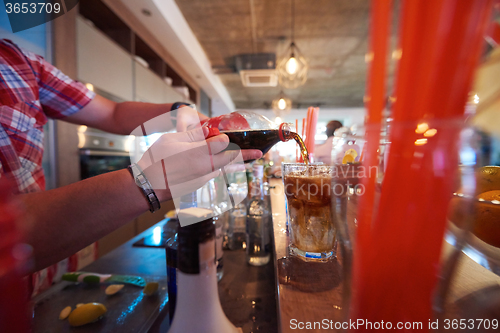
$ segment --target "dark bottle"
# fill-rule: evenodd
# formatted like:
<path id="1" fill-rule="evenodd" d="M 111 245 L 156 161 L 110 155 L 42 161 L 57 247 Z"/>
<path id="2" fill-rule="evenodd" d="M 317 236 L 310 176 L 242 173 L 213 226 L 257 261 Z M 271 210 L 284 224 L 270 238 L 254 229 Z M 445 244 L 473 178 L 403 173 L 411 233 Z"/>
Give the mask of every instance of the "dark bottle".
<path id="1" fill-rule="evenodd" d="M 247 263 L 254 266 L 261 266 L 267 264 L 270 260 L 270 250 L 269 226 L 271 222 L 271 210 L 265 195 L 263 177 L 263 165 L 258 165 L 254 164 L 253 169 L 254 179 L 252 182 L 251 197 L 249 201 L 247 209 L 246 228 L 246 253 Z"/>
<path id="2" fill-rule="evenodd" d="M 169 299 L 169 321 L 172 323 L 175 311 L 177 298 L 177 268 L 178 246 L 178 232 L 180 228 L 180 224 L 178 219 L 175 219 L 175 225 L 173 228 L 175 232 L 170 239 L 167 240 L 166 247 L 167 275 L 167 284 Z M 180 208 L 184 209 L 197 206 L 197 200 L 196 191 L 183 195 L 180 199 Z"/>
<path id="3" fill-rule="evenodd" d="M 205 220 L 178 228 L 178 256 L 177 279 L 178 295 L 175 315 L 169 331 L 171 333 L 201 332 L 210 333 L 237 333 L 236 327 L 228 320 L 223 311 L 220 303 L 217 283 L 215 249 L 215 227 L 212 217 Z"/>
<path id="4" fill-rule="evenodd" d="M 261 150 L 263 154 L 267 153 L 272 146 L 281 141 L 287 141 L 294 138 L 300 146 L 303 158 L 308 156 L 304 143 L 298 134 L 292 131 L 292 124 L 287 123 L 283 123 L 278 126 L 266 117 L 256 113 L 248 111 L 237 111 L 232 113 L 209 119 L 202 124 L 204 126 L 218 128 L 220 131 L 228 136 L 231 143 L 236 144 L 228 146 L 227 150 L 248 149 L 257 149 Z M 253 161 L 249 159 L 247 162 Z"/>
<path id="5" fill-rule="evenodd" d="M 283 141 L 288 141 L 284 136 L 280 139 L 280 132 L 285 130 L 273 129 L 264 129 L 262 130 L 249 130 L 221 131 L 229 137 L 230 142 L 236 144 L 237 147 L 230 145 L 226 150 L 245 149 L 257 149 L 261 150 L 263 154 L 267 153 L 276 143 Z M 288 129 L 287 132 L 291 132 Z"/>

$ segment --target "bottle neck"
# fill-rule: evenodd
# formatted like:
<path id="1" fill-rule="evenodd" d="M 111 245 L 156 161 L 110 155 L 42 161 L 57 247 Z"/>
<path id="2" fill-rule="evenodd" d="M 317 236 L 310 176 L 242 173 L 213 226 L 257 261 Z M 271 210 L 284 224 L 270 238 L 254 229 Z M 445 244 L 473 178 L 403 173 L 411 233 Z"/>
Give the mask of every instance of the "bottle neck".
<path id="1" fill-rule="evenodd" d="M 288 123 L 281 123 L 278 130 L 279 137 L 281 141 L 285 142 L 293 138 L 292 129 L 292 124 Z"/>
<path id="2" fill-rule="evenodd" d="M 258 198 L 263 199 L 264 197 L 263 179 L 259 178 L 254 178 L 252 186 L 252 198 Z"/>
<path id="3" fill-rule="evenodd" d="M 263 184 L 263 179 L 264 169 L 263 165 L 255 165 L 254 163 L 253 178 L 253 179 L 251 187 L 251 197 L 254 198 L 262 198 L 264 197 Z"/>

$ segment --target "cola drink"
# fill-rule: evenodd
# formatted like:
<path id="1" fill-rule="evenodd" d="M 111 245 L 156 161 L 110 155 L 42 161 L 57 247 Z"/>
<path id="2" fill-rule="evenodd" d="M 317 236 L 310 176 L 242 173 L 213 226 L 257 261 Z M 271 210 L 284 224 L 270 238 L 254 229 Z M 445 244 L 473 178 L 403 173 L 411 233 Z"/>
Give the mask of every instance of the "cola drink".
<path id="1" fill-rule="evenodd" d="M 308 259 L 328 259 L 333 253 L 335 238 L 335 224 L 333 219 L 331 189 L 332 179 L 331 167 L 327 166 L 317 167 L 311 165 L 307 172 L 295 170 L 285 174 L 283 179 L 288 210 L 290 241 L 290 248 L 293 253 Z M 322 171 L 318 171 L 321 167 Z"/>
<path id="2" fill-rule="evenodd" d="M 292 124 L 287 123 L 283 123 L 278 126 L 266 117 L 250 111 L 237 111 L 232 113 L 212 118 L 204 122 L 202 125 L 208 127 L 218 128 L 220 132 L 227 135 L 231 143 L 236 144 L 228 146 L 227 150 L 248 149 L 257 149 L 261 150 L 263 154 L 267 153 L 276 143 L 293 139 L 299 144 L 304 161 L 308 163 L 308 155 L 307 150 L 300 136 L 296 133 L 292 131 Z M 249 159 L 247 162 L 253 161 Z"/>

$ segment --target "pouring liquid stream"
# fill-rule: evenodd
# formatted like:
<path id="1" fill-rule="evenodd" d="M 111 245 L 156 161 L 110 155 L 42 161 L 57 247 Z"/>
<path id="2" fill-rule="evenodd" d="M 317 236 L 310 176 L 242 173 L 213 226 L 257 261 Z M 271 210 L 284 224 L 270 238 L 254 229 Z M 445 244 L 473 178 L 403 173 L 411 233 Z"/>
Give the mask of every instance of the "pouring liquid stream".
<path id="1" fill-rule="evenodd" d="M 307 148 L 304 143 L 302 139 L 298 134 L 294 132 L 290 132 L 291 137 L 294 139 L 299 146 L 301 153 L 301 155 L 303 160 L 307 167 L 309 164 L 309 154 Z"/>

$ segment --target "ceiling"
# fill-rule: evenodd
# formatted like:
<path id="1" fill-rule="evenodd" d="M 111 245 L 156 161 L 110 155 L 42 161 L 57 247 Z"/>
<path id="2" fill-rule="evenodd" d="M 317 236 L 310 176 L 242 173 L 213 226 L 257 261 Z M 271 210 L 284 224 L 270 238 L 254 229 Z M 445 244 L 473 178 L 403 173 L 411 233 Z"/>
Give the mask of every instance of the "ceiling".
<path id="1" fill-rule="evenodd" d="M 304 86 L 294 89 L 285 89 L 284 93 L 293 100 L 293 108 L 304 108 L 311 105 L 331 108 L 362 107 L 365 89 L 366 73 L 365 55 L 367 47 L 370 2 L 366 0 L 295 0 L 295 42 L 309 62 L 308 79 Z M 213 68 L 231 68 L 231 60 L 235 55 L 262 52 L 276 53 L 278 59 L 283 55 L 290 43 L 291 29 L 291 0 L 175 0 L 185 19 L 204 50 Z M 265 109 L 270 107 L 271 101 L 279 95 L 281 87 L 251 88 L 243 87 L 238 73 L 219 74 L 220 79 L 227 89 L 237 109 Z"/>

